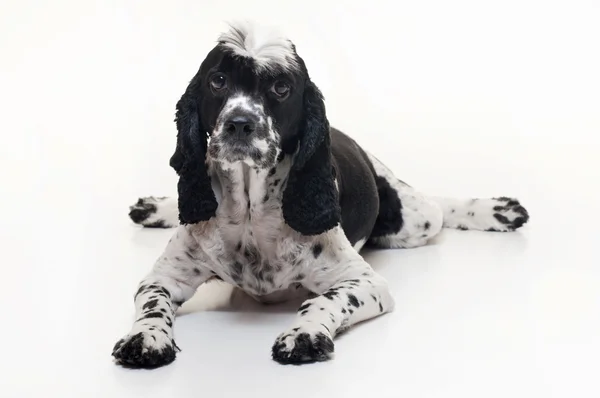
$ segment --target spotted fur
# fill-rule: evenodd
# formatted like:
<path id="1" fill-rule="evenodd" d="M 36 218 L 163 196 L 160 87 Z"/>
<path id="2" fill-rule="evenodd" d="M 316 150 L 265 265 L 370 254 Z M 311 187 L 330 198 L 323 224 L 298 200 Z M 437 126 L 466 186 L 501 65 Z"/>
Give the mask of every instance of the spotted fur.
<path id="1" fill-rule="evenodd" d="M 444 227 L 505 231 L 514 230 L 527 222 L 528 214 L 518 201 L 510 198 L 458 200 L 428 197 L 396 178 L 390 170 L 346 135 L 329 127 L 322 98 L 291 43 L 278 36 L 263 38 L 262 45 L 245 24 L 226 33 L 204 62 L 177 106 L 178 145 L 171 163 L 179 175 L 179 199 L 143 197 L 130 209 L 133 222 L 150 227 L 170 227 L 182 221 L 149 275 L 141 282 L 135 297 L 136 319 L 131 331 L 115 345 L 113 355 L 120 364 L 137 367 L 155 367 L 171 363 L 179 350 L 172 337 L 176 309 L 192 296 L 200 285 L 214 277 L 240 288 L 259 301 L 274 302 L 311 294 L 302 304 L 289 328 L 277 337 L 272 348 L 272 358 L 281 363 L 300 363 L 327 360 L 333 356 L 335 336 L 358 322 L 392 311 L 395 304 L 385 281 L 358 253 L 366 243 L 383 247 L 406 248 L 423 246 Z M 293 83 L 291 94 L 284 99 L 272 96 L 273 79 L 284 78 Z M 246 136 L 232 135 L 226 124 L 241 117 L 254 123 Z M 230 80 L 226 90 L 216 92 L 207 90 L 214 69 L 228 76 Z"/>

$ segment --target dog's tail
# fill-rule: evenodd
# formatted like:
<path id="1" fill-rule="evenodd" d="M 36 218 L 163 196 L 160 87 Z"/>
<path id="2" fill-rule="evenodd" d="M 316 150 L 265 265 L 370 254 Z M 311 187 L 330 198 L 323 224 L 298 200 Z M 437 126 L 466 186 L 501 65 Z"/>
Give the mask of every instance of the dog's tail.
<path id="1" fill-rule="evenodd" d="M 513 231 L 523 226 L 529 219 L 529 215 L 527 211 L 516 198 L 502 197 L 486 199 L 455 199 L 449 198 L 433 197 L 432 199 L 440 206 L 443 212 L 443 227 L 464 230 L 475 230 L 501 232 Z"/>
<path id="2" fill-rule="evenodd" d="M 145 197 L 139 199 L 134 205 L 130 206 L 129 216 L 134 223 L 151 228 L 172 228 L 179 225 L 178 212 L 178 207 L 177 198 L 167 197 Z"/>

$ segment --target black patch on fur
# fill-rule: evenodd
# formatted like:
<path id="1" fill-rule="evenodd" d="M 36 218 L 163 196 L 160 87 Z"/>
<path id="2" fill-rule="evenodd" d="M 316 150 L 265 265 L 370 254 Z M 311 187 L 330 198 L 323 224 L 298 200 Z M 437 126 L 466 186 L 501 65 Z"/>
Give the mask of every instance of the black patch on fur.
<path id="1" fill-rule="evenodd" d="M 383 312 L 383 308 L 381 302 L 379 304 L 379 308 L 380 312 Z"/>
<path id="2" fill-rule="evenodd" d="M 458 224 L 457 229 L 463 231 L 469 230 L 469 228 L 463 225 L 459 225 Z"/>
<path id="3" fill-rule="evenodd" d="M 475 217 L 475 213 L 473 212 L 468 212 L 468 215 L 473 217 L 474 215 Z"/>
<path id="4" fill-rule="evenodd" d="M 299 315 L 303 316 L 309 311 L 307 310 L 305 310 L 299 313 L 301 314 Z"/>
<path id="5" fill-rule="evenodd" d="M 236 246 L 236 251 L 240 251 L 242 246 L 242 242 L 240 240 Z"/>
<path id="6" fill-rule="evenodd" d="M 143 292 L 144 292 L 147 287 L 146 285 L 141 285 L 137 291 L 134 296 L 134 299 L 138 297 L 137 296 Z"/>
<path id="7" fill-rule="evenodd" d="M 157 291 L 166 295 L 168 297 L 166 298 L 171 298 L 171 295 L 169 291 L 163 287 L 162 286 L 158 288 Z"/>
<path id="8" fill-rule="evenodd" d="M 375 295 L 371 294 L 372 299 L 376 302 L 377 302 L 377 299 Z"/>
<path id="9" fill-rule="evenodd" d="M 313 255 L 315 259 L 318 258 L 321 253 L 323 249 L 323 247 L 320 243 L 316 243 L 312 248 Z"/>
<path id="10" fill-rule="evenodd" d="M 174 300 L 173 303 L 174 305 L 179 307 L 183 305 L 184 301 L 182 300 Z"/>
<path id="11" fill-rule="evenodd" d="M 129 216 L 133 222 L 139 224 L 148 218 L 152 214 L 156 213 L 157 209 L 155 205 L 151 203 L 147 203 L 143 198 L 139 198 L 138 202 L 133 206 L 130 207 Z"/>
<path id="12" fill-rule="evenodd" d="M 338 295 L 337 291 L 329 290 L 323 294 L 324 297 L 330 300 L 334 299 L 333 298 L 338 296 Z"/>
<path id="13" fill-rule="evenodd" d="M 164 316 L 165 315 L 160 312 L 158 312 L 154 311 L 156 312 L 151 312 L 144 315 L 140 318 L 137 320 L 152 318 L 163 318 Z"/>
<path id="14" fill-rule="evenodd" d="M 352 294 L 348 294 L 348 305 L 350 305 L 356 307 L 360 307 L 360 304 L 357 298 Z"/>
<path id="15" fill-rule="evenodd" d="M 503 224 L 508 225 L 510 224 L 510 220 L 505 216 L 501 214 L 497 213 L 496 213 L 493 215 L 495 219 L 496 219 Z"/>
<path id="16" fill-rule="evenodd" d="M 199 276 L 200 274 L 201 276 L 201 272 L 200 269 L 196 268 L 194 268 L 193 271 L 195 274 Z"/>
<path id="17" fill-rule="evenodd" d="M 426 230 L 429 230 L 430 226 L 431 228 L 431 223 L 428 221 L 426 221 L 423 227 L 425 231 Z"/>
<path id="18" fill-rule="evenodd" d="M 305 303 L 307 304 L 303 304 L 298 310 L 298 312 L 303 311 L 307 309 L 311 306 L 311 303 Z"/>
<path id="19" fill-rule="evenodd" d="M 384 236 L 398 233 L 401 229 L 404 223 L 401 211 L 402 209 L 402 205 L 396 190 L 392 188 L 388 181 L 384 177 L 376 176 L 375 179 L 379 201 L 379 210 L 376 221 L 371 234 L 372 238 Z"/>
<path id="20" fill-rule="evenodd" d="M 158 299 L 153 299 L 155 300 L 151 300 L 145 303 L 142 307 L 143 310 L 149 309 L 153 309 L 157 306 L 158 302 Z"/>

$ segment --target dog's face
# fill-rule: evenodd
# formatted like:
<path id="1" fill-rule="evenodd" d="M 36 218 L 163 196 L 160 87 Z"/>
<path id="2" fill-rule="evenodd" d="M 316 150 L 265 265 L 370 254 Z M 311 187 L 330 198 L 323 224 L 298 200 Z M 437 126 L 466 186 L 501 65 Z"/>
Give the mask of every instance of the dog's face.
<path id="1" fill-rule="evenodd" d="M 217 205 L 206 163 L 218 163 L 225 168 L 237 161 L 257 169 L 270 169 L 276 164 L 280 154 L 292 155 L 293 159 L 281 201 L 284 221 L 293 229 L 305 235 L 319 234 L 334 227 L 340 220 L 340 209 L 332 171 L 329 125 L 321 92 L 310 79 L 304 63 L 289 40 L 271 31 L 262 32 L 259 26 L 238 24 L 219 37 L 217 46 L 209 53 L 177 104 L 176 118 L 178 133 L 176 150 L 171 159 L 171 164 L 179 175 L 178 191 L 180 221 L 185 224 L 208 220 L 216 214 Z"/>
<path id="2" fill-rule="evenodd" d="M 271 168 L 285 145 L 294 151 L 293 141 L 297 138 L 303 114 L 303 101 L 305 81 L 307 77 L 303 62 L 296 53 L 292 43 L 277 36 L 265 37 L 261 43 L 239 31 L 233 30 L 220 37 L 219 43 L 206 57 L 200 69 L 198 105 L 204 130 L 209 133 L 208 157 L 214 162 L 229 163 L 240 161 L 257 168 Z"/>

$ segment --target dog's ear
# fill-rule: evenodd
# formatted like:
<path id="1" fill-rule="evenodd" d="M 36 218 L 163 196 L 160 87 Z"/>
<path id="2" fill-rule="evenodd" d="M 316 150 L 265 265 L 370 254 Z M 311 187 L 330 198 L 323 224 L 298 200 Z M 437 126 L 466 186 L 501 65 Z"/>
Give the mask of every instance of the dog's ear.
<path id="1" fill-rule="evenodd" d="M 176 106 L 177 144 L 176 149 L 170 160 L 170 164 L 175 170 L 179 176 L 178 189 L 178 197 L 179 217 L 181 224 L 192 224 L 207 220 L 214 216 L 217 208 L 217 203 L 206 167 L 207 133 L 203 128 L 199 107 L 201 91 L 200 71 L 192 80 Z"/>
<path id="2" fill-rule="evenodd" d="M 330 132 L 322 93 L 308 78 L 305 87 L 303 102 L 303 119 L 299 133 L 299 147 L 289 174 L 287 185 L 283 195 L 283 214 L 285 222 L 292 228 L 304 235 L 314 235 L 322 233 L 336 226 L 340 221 L 340 209 L 337 191 L 335 187 L 331 157 Z"/>

